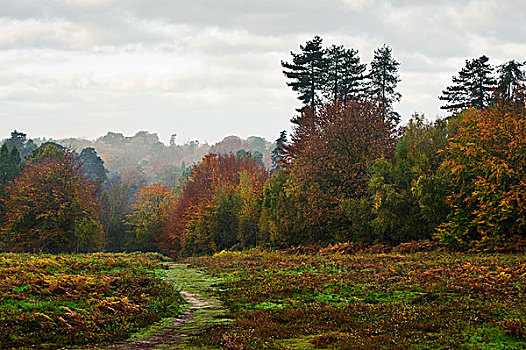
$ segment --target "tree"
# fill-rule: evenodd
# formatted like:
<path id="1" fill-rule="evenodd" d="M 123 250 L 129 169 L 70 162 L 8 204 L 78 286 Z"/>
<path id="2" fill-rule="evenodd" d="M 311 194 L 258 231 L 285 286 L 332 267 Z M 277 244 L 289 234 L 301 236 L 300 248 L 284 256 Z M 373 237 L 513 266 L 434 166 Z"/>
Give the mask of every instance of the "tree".
<path id="1" fill-rule="evenodd" d="M 445 164 L 451 180 L 452 192 L 446 200 L 451 210 L 445 224 L 441 226 L 438 236 L 442 242 L 452 247 L 462 249 L 473 248 L 481 250 L 486 249 L 519 249 L 525 245 L 526 237 L 526 162 L 526 110 L 524 103 L 517 105 L 508 100 L 497 100 L 495 105 L 482 110 L 478 109 L 467 109 L 460 114 L 461 124 L 457 134 L 449 142 Z"/>
<path id="2" fill-rule="evenodd" d="M 126 220 L 132 209 L 129 190 L 129 186 L 125 183 L 118 183 L 103 192 L 100 200 L 101 212 L 100 219 L 104 228 L 105 240 L 104 250 L 112 252 L 120 252 L 125 250 L 125 245 L 127 237 L 126 230 L 127 229 Z"/>
<path id="3" fill-rule="evenodd" d="M 136 203 L 132 205 L 133 209 L 132 213 L 128 217 L 128 224 L 130 227 L 129 233 L 133 236 L 129 246 L 133 250 L 139 250 L 144 252 L 157 251 L 161 251 L 161 238 L 163 226 L 167 213 L 167 209 L 175 197 L 173 192 L 165 186 L 154 184 L 155 185 L 139 187 L 139 191 L 136 195 Z"/>
<path id="4" fill-rule="evenodd" d="M 400 93 L 396 91 L 397 84 L 401 81 L 398 74 L 398 68 L 400 64 L 392 56 L 392 50 L 389 46 L 385 45 L 374 51 L 374 56 L 371 62 L 371 66 L 369 74 L 369 91 L 373 97 L 377 98 L 384 109 L 384 117 L 389 116 L 398 122 L 400 118 L 398 113 L 394 112 L 392 108 L 393 103 L 400 101 L 401 97 Z"/>
<path id="5" fill-rule="evenodd" d="M 286 145 L 287 145 L 287 134 L 285 130 L 284 130 L 280 132 L 280 135 L 276 141 L 276 145 L 271 154 L 272 166 L 272 171 L 275 171 L 279 169 L 286 161 L 284 157 Z"/>
<path id="6" fill-rule="evenodd" d="M 346 236 L 346 223 L 341 206 L 346 201 L 359 199 L 366 195 L 367 183 L 367 170 L 374 160 L 381 157 L 391 158 L 396 140 L 392 136 L 394 125 L 389 119 L 384 119 L 384 109 L 373 99 L 364 98 L 350 101 L 345 106 L 340 102 L 326 105 L 315 115 L 309 112 L 304 113 L 292 136 L 292 142 L 286 150 L 291 163 L 288 168 L 291 176 L 289 193 L 294 193 L 297 198 L 306 197 L 306 202 L 299 200 L 303 212 L 299 217 L 304 217 L 313 238 L 324 240 L 327 234 Z"/>
<path id="7" fill-rule="evenodd" d="M 39 252 L 56 253 L 94 251 L 99 249 L 102 244 L 102 226 L 98 220 L 99 208 L 96 201 L 96 191 L 94 183 L 83 177 L 72 151 L 62 152 L 48 145 L 36 160 L 30 160 L 23 168 L 19 176 L 7 186 L 5 199 L 3 201 L 5 212 L 4 226 L 0 232 L 0 240 L 5 250 L 20 252 Z"/>
<path id="8" fill-rule="evenodd" d="M 453 85 L 447 87 L 442 93 L 439 99 L 447 103 L 440 108 L 455 112 L 471 107 L 481 109 L 487 107 L 492 101 L 493 91 L 496 87 L 496 81 L 493 76 L 493 67 L 488 63 L 489 59 L 486 55 L 470 60 L 466 60 L 465 67 L 461 69 L 458 76 L 452 76 Z"/>
<path id="9" fill-rule="evenodd" d="M 425 122 L 424 117 L 415 113 L 410 120 L 401 139 L 397 145 L 394 160 L 380 159 L 376 160 L 370 170 L 370 176 L 368 187 L 374 216 L 371 222 L 372 230 L 372 241 L 376 241 L 394 243 L 429 238 L 436 227 L 444 221 L 447 214 L 447 207 L 445 203 L 448 187 L 447 180 L 441 176 L 443 171 L 441 167 L 447 142 L 447 130 L 446 123 L 442 120 L 438 120 L 433 123 Z"/>
<path id="10" fill-rule="evenodd" d="M 503 98 L 511 100 L 515 98 L 519 90 L 524 88 L 524 85 L 526 81 L 526 76 L 522 69 L 525 63 L 521 63 L 514 60 L 510 60 L 510 61 L 498 66 L 497 73 L 498 71 L 498 90 L 502 95 Z"/>
<path id="11" fill-rule="evenodd" d="M 2 200 L 5 196 L 5 190 L 6 186 L 18 176 L 20 169 L 20 165 L 21 161 L 20 156 L 16 147 L 13 147 L 10 152 L 5 142 L 0 149 L 0 225 L 1 227 L 4 212 L 3 207 Z"/>
<path id="12" fill-rule="evenodd" d="M 321 104 L 321 98 L 320 94 L 324 87 L 326 79 L 326 61 L 324 58 L 324 51 L 322 47 L 322 38 L 315 36 L 313 40 L 307 41 L 305 45 L 300 45 L 300 53 L 291 52 L 292 58 L 292 63 L 281 61 L 284 75 L 291 81 L 286 84 L 299 94 L 298 98 L 303 104 L 303 108 L 308 108 L 312 111 L 315 111 L 317 106 Z"/>
<path id="13" fill-rule="evenodd" d="M 16 147 L 13 147 L 10 152 L 5 142 L 0 149 L 0 195 L 2 194 L 5 186 L 10 182 L 19 174 L 21 161 L 19 153 Z"/>
<path id="14" fill-rule="evenodd" d="M 337 46 L 333 45 L 325 50 L 326 63 L 327 67 L 327 79 L 324 88 L 324 94 L 330 101 L 335 102 L 340 98 L 345 105 L 347 100 L 355 98 L 363 91 L 362 83 L 365 77 L 363 73 L 366 71 L 366 64 L 360 64 L 360 58 L 358 55 L 358 51 L 353 49 L 347 49 L 342 46 Z"/>
<path id="15" fill-rule="evenodd" d="M 163 240 L 166 244 L 165 251 L 173 255 L 179 255 L 183 252 L 189 254 L 212 252 L 231 244 L 236 244 L 240 238 L 250 242 L 252 233 L 239 233 L 239 214 L 254 212 L 252 205 L 254 204 L 249 188 L 256 193 L 261 191 L 268 174 L 261 162 L 251 157 L 237 157 L 233 155 L 219 155 L 211 154 L 204 157 L 200 165 L 195 165 L 186 185 L 179 193 L 175 202 L 170 206 L 164 227 Z M 235 222 L 222 223 L 227 212 L 235 212 Z M 245 221 L 244 226 L 251 229 L 251 222 Z M 223 224 L 227 225 L 233 230 L 225 230 Z M 197 245 L 198 252 L 190 246 Z M 228 231 L 228 237 L 224 236 Z M 220 229 L 221 233 L 215 232 Z"/>
<path id="16" fill-rule="evenodd" d="M 89 179 L 100 184 L 104 183 L 107 179 L 107 175 L 108 171 L 104 167 L 104 163 L 97 153 L 93 147 L 89 147 L 82 150 L 79 156 L 79 161 L 81 165 L 81 168 L 84 173 L 84 176 Z"/>
<path id="17" fill-rule="evenodd" d="M 15 147 L 16 147 L 19 153 L 22 161 L 27 155 L 31 154 L 31 152 L 37 148 L 33 141 L 27 139 L 26 134 L 14 130 L 11 134 L 11 137 L 4 141 L 10 151 Z"/>
<path id="18" fill-rule="evenodd" d="M 264 185 L 260 219 L 259 222 L 258 244 L 281 248 L 289 247 L 293 245 L 312 243 L 315 238 L 309 229 L 305 216 L 306 198 L 305 194 L 300 191 L 296 191 L 290 176 L 285 169 L 279 169 L 273 175 Z"/>

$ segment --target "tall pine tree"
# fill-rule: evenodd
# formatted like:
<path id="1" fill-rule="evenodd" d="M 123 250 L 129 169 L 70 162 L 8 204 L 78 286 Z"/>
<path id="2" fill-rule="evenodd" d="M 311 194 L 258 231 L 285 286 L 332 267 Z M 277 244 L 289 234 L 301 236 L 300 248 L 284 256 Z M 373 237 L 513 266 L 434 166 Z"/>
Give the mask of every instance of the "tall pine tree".
<path id="1" fill-rule="evenodd" d="M 300 45 L 301 52 L 297 53 L 291 52 L 292 58 L 292 63 L 281 61 L 284 75 L 291 81 L 286 84 L 299 94 L 298 99 L 303 102 L 303 107 L 299 109 L 308 108 L 312 111 L 315 111 L 317 106 L 321 104 L 321 98 L 320 94 L 324 87 L 326 78 L 326 70 L 325 66 L 326 62 L 324 58 L 324 51 L 322 47 L 322 38 L 315 36 L 313 40 L 307 41 L 305 45 Z"/>
<path id="2" fill-rule="evenodd" d="M 498 66 L 497 70 L 498 74 L 498 90 L 502 95 L 503 98 L 508 99 L 512 99 L 516 96 L 518 89 L 524 88 L 526 80 L 526 76 L 523 70 L 524 63 L 518 62 L 514 60 L 510 60 L 510 61 Z"/>
<path id="3" fill-rule="evenodd" d="M 479 109 L 485 108 L 491 103 L 493 91 L 496 87 L 496 81 L 493 76 L 494 69 L 489 63 L 489 58 L 484 55 L 481 57 L 466 61 L 465 67 L 462 68 L 458 76 L 452 77 L 453 85 L 447 87 L 439 98 L 447 103 L 440 108 L 453 112 L 457 112 L 463 109 L 471 107 Z"/>
<path id="4" fill-rule="evenodd" d="M 381 104 L 385 111 L 384 113 L 384 117 L 389 116 L 396 121 L 399 121 L 400 117 L 392 108 L 393 103 L 401 100 L 401 94 L 395 90 L 400 80 L 398 70 L 400 63 L 395 60 L 392 56 L 392 50 L 389 46 L 385 45 L 374 51 L 374 56 L 371 62 L 371 67 L 369 75 L 369 89 L 371 94 L 380 101 Z"/>
<path id="5" fill-rule="evenodd" d="M 350 99 L 356 98 L 363 90 L 362 83 L 365 77 L 363 73 L 366 71 L 366 64 L 360 64 L 360 58 L 358 55 L 358 51 L 353 49 L 347 49 L 342 46 L 337 46 L 333 45 L 325 50 L 327 73 L 327 78 L 324 90 L 326 98 L 334 102 L 340 98 L 344 104 Z"/>

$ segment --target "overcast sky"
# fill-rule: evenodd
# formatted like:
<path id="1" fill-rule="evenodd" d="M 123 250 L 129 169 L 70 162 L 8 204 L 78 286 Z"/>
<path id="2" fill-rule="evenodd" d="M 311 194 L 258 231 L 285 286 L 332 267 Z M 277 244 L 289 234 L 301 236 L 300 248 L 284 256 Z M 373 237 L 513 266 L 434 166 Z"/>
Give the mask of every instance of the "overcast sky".
<path id="1" fill-rule="evenodd" d="M 359 50 L 362 61 L 369 63 L 374 50 L 385 43 L 392 47 L 393 55 L 401 64 L 400 69 L 402 102 L 395 106 L 406 121 L 413 112 L 425 113 L 430 120 L 441 114 L 438 96 L 464 64 L 464 60 L 486 54 L 495 66 L 509 59 L 526 60 L 526 0 L 475 1 L 403 0 L 281 0 L 261 1 L 244 0 L 0 0 L 0 138 L 5 138 L 15 128 L 31 137 L 85 137 L 93 139 L 111 131 L 132 135 L 141 130 L 156 131 L 165 143 L 172 133 L 177 133 L 177 143 L 196 139 L 213 143 L 232 133 L 242 137 L 257 135 L 274 141 L 281 130 L 290 128 L 289 120 L 299 104 L 281 72 L 280 60 L 290 60 L 290 53 L 315 35 L 322 36 L 325 45 L 342 44 Z"/>

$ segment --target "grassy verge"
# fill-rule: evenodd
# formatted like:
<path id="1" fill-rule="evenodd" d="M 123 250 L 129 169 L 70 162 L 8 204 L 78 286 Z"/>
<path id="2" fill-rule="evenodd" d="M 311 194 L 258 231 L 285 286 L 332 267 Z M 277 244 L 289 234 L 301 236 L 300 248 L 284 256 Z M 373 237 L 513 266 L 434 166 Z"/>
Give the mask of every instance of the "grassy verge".
<path id="1" fill-rule="evenodd" d="M 204 269 L 211 275 L 223 278 L 221 297 L 234 323 L 215 325 L 199 337 L 198 342 L 209 346 L 230 349 L 309 349 L 334 348 L 339 349 L 394 348 L 457 348 L 476 349 L 491 348 L 526 349 L 526 257 L 522 255 L 478 255 L 432 251 L 411 253 L 359 253 L 346 254 L 334 253 L 309 255 L 296 253 L 253 251 L 221 253 L 211 257 L 191 258 L 187 262 Z"/>
<path id="2" fill-rule="evenodd" d="M 0 254 L 0 348 L 32 348 L 53 349 L 65 346 L 110 342 L 126 338 L 134 332 L 167 317 L 180 313 L 184 301 L 173 284 L 165 282 L 162 278 L 163 270 L 167 268 L 159 254 L 115 254 L 57 255 Z"/>

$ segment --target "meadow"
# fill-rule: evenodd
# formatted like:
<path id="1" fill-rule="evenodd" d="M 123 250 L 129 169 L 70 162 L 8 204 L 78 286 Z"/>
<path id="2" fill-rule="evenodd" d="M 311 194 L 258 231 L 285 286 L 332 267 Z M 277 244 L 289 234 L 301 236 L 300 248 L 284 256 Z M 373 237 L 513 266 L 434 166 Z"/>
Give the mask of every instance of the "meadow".
<path id="1" fill-rule="evenodd" d="M 454 253 L 437 250 L 421 251 L 412 244 L 405 244 L 393 249 L 383 246 L 356 251 L 351 244 L 339 244 L 314 253 L 301 249 L 273 252 L 254 250 L 246 252 L 224 252 L 208 257 L 191 258 L 187 262 L 223 279 L 220 297 L 234 322 L 215 326 L 195 340 L 196 344 L 205 344 L 212 348 L 235 349 L 373 349 L 383 348 L 402 349 L 464 348 L 469 349 L 522 349 L 526 347 L 526 259 L 524 255 Z"/>
<path id="2" fill-rule="evenodd" d="M 179 294 L 174 285 L 166 282 L 162 278 L 165 258 L 158 254 L 111 254 L 98 253 L 81 255 L 54 255 L 0 254 L 0 348 L 30 348 L 55 349 L 67 346 L 81 346 L 88 344 L 105 344 L 128 338 L 133 333 L 166 317 L 177 315 L 183 307 L 184 300 Z"/>

